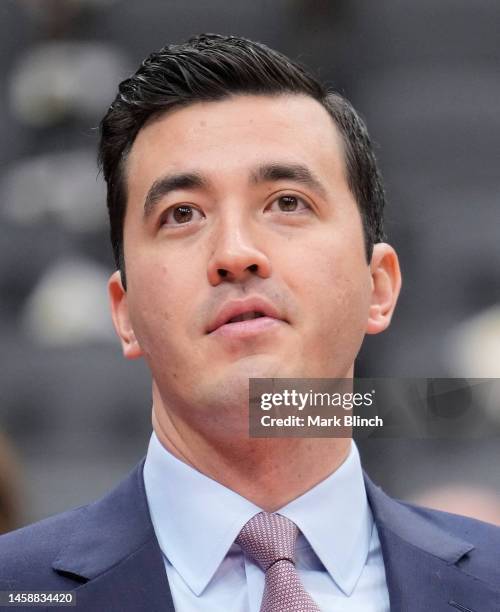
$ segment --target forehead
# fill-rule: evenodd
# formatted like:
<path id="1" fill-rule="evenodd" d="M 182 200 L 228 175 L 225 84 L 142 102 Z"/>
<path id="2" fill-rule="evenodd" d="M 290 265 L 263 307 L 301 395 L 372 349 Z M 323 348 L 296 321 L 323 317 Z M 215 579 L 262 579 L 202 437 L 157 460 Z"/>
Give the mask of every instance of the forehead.
<path id="1" fill-rule="evenodd" d="M 181 172 L 193 170 L 217 177 L 243 175 L 260 163 L 277 161 L 306 164 L 325 179 L 336 181 L 344 179 L 344 152 L 342 139 L 332 118 L 321 104 L 308 96 L 298 95 L 260 96 L 241 95 L 214 102 L 199 102 L 166 113 L 151 120 L 139 131 L 127 160 L 126 171 L 129 195 L 131 199 L 149 187 L 153 181 L 166 172 Z"/>

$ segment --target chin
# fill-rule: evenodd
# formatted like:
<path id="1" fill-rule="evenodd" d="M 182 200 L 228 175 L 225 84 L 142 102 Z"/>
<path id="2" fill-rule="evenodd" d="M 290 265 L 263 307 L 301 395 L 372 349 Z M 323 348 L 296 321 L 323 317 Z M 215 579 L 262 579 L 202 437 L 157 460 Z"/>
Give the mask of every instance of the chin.
<path id="1" fill-rule="evenodd" d="M 224 405 L 233 409 L 239 405 L 248 408 L 249 378 L 293 378 L 296 374 L 292 372 L 290 367 L 283 368 L 284 358 L 266 355 L 254 355 L 241 358 L 218 369 L 205 386 L 201 384 L 199 388 L 204 387 L 203 396 L 205 400 L 212 398 L 209 402 L 220 406 Z"/>
<path id="2" fill-rule="evenodd" d="M 227 369 L 227 377 L 246 381 L 247 386 L 249 378 L 290 378 L 298 376 L 294 368 L 287 364 L 286 360 L 283 356 L 267 355 L 252 355 L 238 360 L 232 363 Z"/>

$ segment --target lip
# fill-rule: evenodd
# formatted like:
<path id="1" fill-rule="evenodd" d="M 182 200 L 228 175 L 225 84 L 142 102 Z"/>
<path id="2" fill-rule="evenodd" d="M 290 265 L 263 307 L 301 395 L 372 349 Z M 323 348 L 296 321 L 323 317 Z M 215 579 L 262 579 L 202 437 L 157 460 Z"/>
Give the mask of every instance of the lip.
<path id="1" fill-rule="evenodd" d="M 208 334 L 216 332 L 226 334 L 239 333 L 247 334 L 262 331 L 281 322 L 287 322 L 281 315 L 275 306 L 266 300 L 258 296 L 246 298 L 242 300 L 233 300 L 225 303 L 217 313 L 207 329 Z M 265 316 L 244 321 L 229 323 L 230 319 L 243 314 L 254 311 L 258 311 Z"/>

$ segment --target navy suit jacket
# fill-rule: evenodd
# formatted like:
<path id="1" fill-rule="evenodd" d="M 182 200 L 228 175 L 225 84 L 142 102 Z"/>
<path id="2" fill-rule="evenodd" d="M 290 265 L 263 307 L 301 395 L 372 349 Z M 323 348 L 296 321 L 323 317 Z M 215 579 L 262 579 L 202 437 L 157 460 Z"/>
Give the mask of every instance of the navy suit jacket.
<path id="1" fill-rule="evenodd" d="M 162 556 L 150 518 L 143 482 L 141 462 L 117 488 L 100 500 L 0 537 L 0 591 L 57 591 L 74 590 L 76 597 L 76 610 L 90 612 L 175 612 Z M 500 612 L 500 528 L 467 518 L 408 505 L 389 498 L 366 477 L 366 489 L 380 538 L 385 566 L 392 612 Z M 31 611 L 36 608 L 18 607 L 14 609 Z"/>

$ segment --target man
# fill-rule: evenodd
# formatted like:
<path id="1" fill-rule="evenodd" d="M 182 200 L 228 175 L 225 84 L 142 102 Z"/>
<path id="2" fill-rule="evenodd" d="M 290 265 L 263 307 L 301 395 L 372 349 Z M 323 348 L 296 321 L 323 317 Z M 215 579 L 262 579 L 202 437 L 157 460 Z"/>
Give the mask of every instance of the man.
<path id="1" fill-rule="evenodd" d="M 301 68 L 267 47 L 240 38 L 204 35 L 150 56 L 133 77 L 121 83 L 118 95 L 102 123 L 100 158 L 107 183 L 112 242 L 118 269 L 108 282 L 113 320 L 126 358 L 146 358 L 153 380 L 153 434 L 146 459 L 116 490 L 97 502 L 0 538 L 0 587 L 4 590 L 74 591 L 78 610 L 133 611 L 379 611 L 491 611 L 500 609 L 499 529 L 470 519 L 412 507 L 393 501 L 363 477 L 356 448 L 347 438 L 250 438 L 248 431 L 248 378 L 353 378 L 355 360 L 365 333 L 379 333 L 389 326 L 401 284 L 397 253 L 383 241 L 383 190 L 366 128 L 343 97 L 329 93 Z"/>

